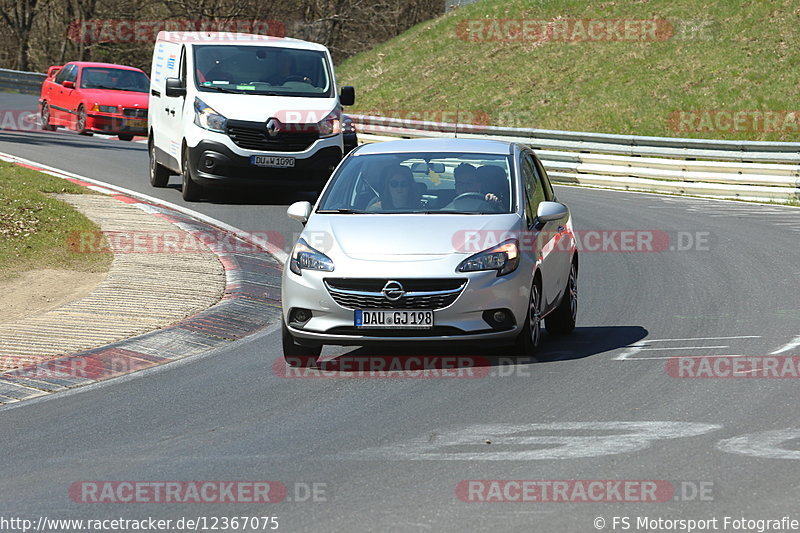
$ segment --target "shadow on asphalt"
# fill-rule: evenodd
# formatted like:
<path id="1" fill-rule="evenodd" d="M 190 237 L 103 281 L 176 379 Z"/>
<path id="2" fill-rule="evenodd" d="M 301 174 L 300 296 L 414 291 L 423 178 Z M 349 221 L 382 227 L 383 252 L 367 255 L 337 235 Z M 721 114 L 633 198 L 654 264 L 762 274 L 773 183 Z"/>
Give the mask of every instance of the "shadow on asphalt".
<path id="1" fill-rule="evenodd" d="M 134 150 L 141 151 L 147 149 L 143 144 L 130 142 L 120 141 L 114 138 L 109 139 L 91 136 L 84 136 L 71 132 L 63 130 L 52 132 L 33 132 L 7 131 L 0 129 L 0 142 L 5 142 L 37 146 L 65 146 L 84 150 L 94 148 L 104 149 L 111 148 L 118 150 Z M 97 142 L 112 141 L 112 145 Z"/>
<path id="2" fill-rule="evenodd" d="M 317 193 L 313 191 L 301 191 L 271 187 L 246 186 L 231 190 L 219 190 L 209 189 L 204 191 L 202 199 L 197 202 L 192 202 L 188 205 L 195 203 L 205 203 L 217 205 L 267 205 L 286 206 L 298 201 L 308 201 L 313 204 L 317 198 Z M 179 176 L 171 176 L 168 188 L 174 189 L 180 192 L 182 188 Z"/>
<path id="3" fill-rule="evenodd" d="M 516 356 L 512 346 L 494 346 L 489 344 L 463 341 L 449 343 L 445 346 L 433 343 L 386 347 L 378 345 L 353 349 L 344 354 L 330 358 L 323 355 L 323 360 L 319 364 L 323 369 L 349 363 L 348 359 L 358 359 L 370 357 L 406 359 L 414 357 L 426 359 L 427 364 L 437 365 L 436 358 L 441 358 L 440 364 L 453 365 L 444 358 L 467 358 L 474 367 L 494 366 L 525 365 L 582 359 L 626 347 L 643 339 L 648 335 L 648 330 L 640 326 L 597 326 L 593 327 L 577 327 L 570 336 L 553 336 L 543 331 L 541 346 L 535 357 Z"/>

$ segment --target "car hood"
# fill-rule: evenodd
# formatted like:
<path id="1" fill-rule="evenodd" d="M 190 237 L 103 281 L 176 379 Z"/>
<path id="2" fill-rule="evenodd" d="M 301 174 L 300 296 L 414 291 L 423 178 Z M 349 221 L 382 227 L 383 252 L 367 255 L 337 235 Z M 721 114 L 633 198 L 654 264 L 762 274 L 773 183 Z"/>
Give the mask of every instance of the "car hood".
<path id="1" fill-rule="evenodd" d="M 310 245 L 326 253 L 342 253 L 354 259 L 378 260 L 382 257 L 389 259 L 404 255 L 408 258 L 459 254 L 468 255 L 480 251 L 478 243 L 494 238 L 499 238 L 504 232 L 513 231 L 519 227 L 520 217 L 515 214 L 489 215 L 404 215 L 314 214 L 310 219 L 302 235 Z M 470 239 L 471 246 L 465 246 L 466 239 Z M 476 242 L 473 231 L 480 236 Z"/>
<path id="2" fill-rule="evenodd" d="M 197 92 L 197 97 L 217 112 L 229 119 L 264 122 L 273 117 L 277 118 L 283 123 L 306 124 L 317 123 L 337 107 L 337 98 L 320 98 L 286 97 L 250 94 L 236 94 L 212 92 Z M 193 101 L 186 104 L 193 105 Z"/>
<path id="3" fill-rule="evenodd" d="M 82 89 L 83 97 L 90 105 L 96 104 L 103 105 L 114 105 L 124 107 L 138 107 L 144 109 L 148 109 L 148 94 L 128 91 L 107 90 L 99 89 Z"/>

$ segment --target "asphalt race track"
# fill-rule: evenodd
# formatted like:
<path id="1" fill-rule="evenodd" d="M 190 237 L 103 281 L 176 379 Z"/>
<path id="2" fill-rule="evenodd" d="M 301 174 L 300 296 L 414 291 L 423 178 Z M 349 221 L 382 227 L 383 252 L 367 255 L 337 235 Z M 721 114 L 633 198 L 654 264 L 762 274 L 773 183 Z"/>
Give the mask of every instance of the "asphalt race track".
<path id="1" fill-rule="evenodd" d="M 675 377 L 668 361 L 675 356 L 800 356 L 800 209 L 558 186 L 559 199 L 569 205 L 578 231 L 664 231 L 671 240 L 658 252 L 585 251 L 581 254 L 579 328 L 566 340 L 546 336 L 538 360 L 498 358 L 495 351 L 463 345 L 424 351 L 430 355 L 472 355 L 488 358 L 489 366 L 473 378 L 285 378 L 272 365 L 281 356 L 280 331 L 273 327 L 212 354 L 96 386 L 0 409 L 0 515 L 31 518 L 167 518 L 227 516 L 278 516 L 281 531 L 355 531 L 580 531 L 613 530 L 613 517 L 708 519 L 714 517 L 777 518 L 797 512 L 797 476 L 800 458 L 800 419 L 797 415 L 798 384 L 793 379 Z M 191 208 L 247 231 L 280 231 L 289 246 L 300 227 L 284 215 L 293 195 L 245 192 L 191 204 L 182 202 L 177 176 L 166 189 L 153 189 L 148 183 L 146 145 L 59 132 L 0 132 L 0 151 L 144 193 Z M 69 488 L 79 481 L 189 481 L 193 480 L 268 480 L 281 482 L 288 490 L 282 503 L 147 504 L 75 503 Z M 461 480 L 665 480 L 675 491 L 663 502 L 463 502 L 457 489 Z M 1 94 L 2 109 L 34 109 L 35 97 Z M 375 350 L 325 347 L 323 356 L 373 354 Z M 311 484 L 317 484 L 318 497 L 306 497 Z M 397 349 L 379 353 L 404 355 L 410 352 Z"/>

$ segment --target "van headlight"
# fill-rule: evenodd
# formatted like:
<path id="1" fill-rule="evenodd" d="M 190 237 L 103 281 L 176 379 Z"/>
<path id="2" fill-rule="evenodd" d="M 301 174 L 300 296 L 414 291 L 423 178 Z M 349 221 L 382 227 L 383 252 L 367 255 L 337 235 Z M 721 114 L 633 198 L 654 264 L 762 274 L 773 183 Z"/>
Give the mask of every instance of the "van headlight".
<path id="1" fill-rule="evenodd" d="M 497 276 L 505 275 L 515 271 L 519 264 L 519 244 L 517 239 L 509 239 L 495 246 L 471 256 L 460 263 L 456 270 L 459 272 L 467 272 L 493 270 L 498 270 Z"/>
<path id="2" fill-rule="evenodd" d="M 323 253 L 309 246 L 304 239 L 300 238 L 292 251 L 290 261 L 290 270 L 298 275 L 302 275 L 302 269 L 330 272 L 334 270 L 334 265 L 332 260 Z"/>
<path id="3" fill-rule="evenodd" d="M 198 98 L 195 98 L 194 104 L 195 114 L 195 118 L 194 123 L 200 127 L 208 130 L 223 133 L 225 133 L 227 118 L 217 112 Z"/>
<path id="4" fill-rule="evenodd" d="M 320 139 L 337 135 L 341 133 L 341 115 L 339 111 L 333 111 L 322 120 L 318 124 Z"/>

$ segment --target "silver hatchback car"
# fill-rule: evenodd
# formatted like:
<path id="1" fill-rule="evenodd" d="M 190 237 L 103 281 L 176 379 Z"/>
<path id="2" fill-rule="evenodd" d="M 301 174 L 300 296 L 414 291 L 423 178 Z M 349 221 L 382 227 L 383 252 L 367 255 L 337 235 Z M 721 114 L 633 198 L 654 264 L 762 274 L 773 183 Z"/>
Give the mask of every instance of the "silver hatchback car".
<path id="1" fill-rule="evenodd" d="M 306 225 L 285 266 L 282 281 L 283 354 L 290 365 L 314 365 L 323 345 L 364 345 L 382 343 L 476 340 L 516 344 L 519 354 L 532 354 L 539 345 L 542 319 L 549 333 L 566 334 L 574 330 L 577 310 L 578 257 L 569 209 L 558 202 L 543 166 L 531 149 L 514 143 L 469 139 L 417 139 L 364 145 L 350 152 L 335 171 L 315 205 L 300 201 L 288 207 L 288 216 Z"/>

